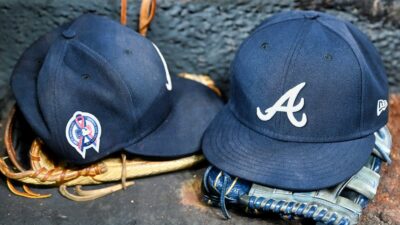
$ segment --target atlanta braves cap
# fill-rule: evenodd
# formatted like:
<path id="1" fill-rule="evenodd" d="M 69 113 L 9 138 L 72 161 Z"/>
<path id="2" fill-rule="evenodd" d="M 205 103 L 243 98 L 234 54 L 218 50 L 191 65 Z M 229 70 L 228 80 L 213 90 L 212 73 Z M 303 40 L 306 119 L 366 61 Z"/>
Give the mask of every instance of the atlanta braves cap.
<path id="1" fill-rule="evenodd" d="M 166 63 L 159 49 L 150 41 L 130 29 L 104 17 L 88 14 L 56 29 L 41 38 L 28 48 L 16 66 L 11 79 L 11 85 L 18 105 L 26 120 L 37 134 L 48 146 L 50 151 L 60 159 L 76 164 L 90 163 L 115 152 L 122 151 L 148 156 L 165 157 L 176 157 L 190 154 L 200 150 L 203 133 L 210 122 L 222 106 L 220 99 L 208 88 L 195 82 L 170 76 Z"/>
<path id="2" fill-rule="evenodd" d="M 387 78 L 379 54 L 367 37 L 351 24 L 323 13 L 311 11 L 292 11 L 275 15 L 261 24 L 241 45 L 231 66 L 231 95 L 227 105 L 214 119 L 206 131 L 203 141 L 203 151 L 207 159 L 218 168 L 236 176 L 265 185 L 284 189 L 302 191 L 326 188 L 344 181 L 360 170 L 367 161 L 373 149 L 375 139 L 373 133 L 386 124 L 388 116 L 388 91 Z"/>

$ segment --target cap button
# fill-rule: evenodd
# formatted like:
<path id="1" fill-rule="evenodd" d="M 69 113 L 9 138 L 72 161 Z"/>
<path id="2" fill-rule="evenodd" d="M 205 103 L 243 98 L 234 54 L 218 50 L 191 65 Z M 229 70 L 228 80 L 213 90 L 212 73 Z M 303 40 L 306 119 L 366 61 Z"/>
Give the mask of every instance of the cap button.
<path id="1" fill-rule="evenodd" d="M 317 13 L 308 13 L 304 15 L 304 18 L 312 20 L 318 19 L 317 18 L 321 16 Z"/>
<path id="2" fill-rule="evenodd" d="M 76 35 L 75 31 L 69 29 L 62 32 L 63 37 L 67 39 L 71 39 L 75 37 Z"/>

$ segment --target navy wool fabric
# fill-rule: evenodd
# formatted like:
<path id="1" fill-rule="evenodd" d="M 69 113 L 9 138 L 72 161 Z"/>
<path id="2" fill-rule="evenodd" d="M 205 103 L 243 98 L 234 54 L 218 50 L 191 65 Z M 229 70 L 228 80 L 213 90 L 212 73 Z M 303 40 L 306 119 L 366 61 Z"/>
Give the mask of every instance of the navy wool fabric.
<path id="1" fill-rule="evenodd" d="M 213 121 L 207 130 L 203 142 L 203 150 L 207 159 L 217 167 L 238 177 L 269 186 L 299 191 L 314 190 L 333 186 L 349 178 L 362 168 L 372 151 L 375 139 L 373 133 L 387 123 L 388 111 L 387 105 L 388 91 L 387 78 L 379 54 L 367 37 L 351 24 L 323 13 L 311 11 L 292 11 L 278 14 L 266 20 L 242 43 L 231 66 L 231 94 L 229 102 Z"/>
<path id="2" fill-rule="evenodd" d="M 195 82 L 172 78 L 172 91 L 167 68 L 164 64 L 162 56 L 152 42 L 130 29 L 104 17 L 88 14 L 80 17 L 69 24 L 60 27 L 39 39 L 23 54 L 12 75 L 11 86 L 19 107 L 28 122 L 38 136 L 42 138 L 52 152 L 61 160 L 76 164 L 91 163 L 115 152 L 124 151 L 141 155 L 160 157 L 176 157 L 190 154 L 200 150 L 202 135 L 207 126 L 222 106 L 221 101 L 211 90 Z M 192 99 L 198 102 L 191 102 L 186 99 Z"/>

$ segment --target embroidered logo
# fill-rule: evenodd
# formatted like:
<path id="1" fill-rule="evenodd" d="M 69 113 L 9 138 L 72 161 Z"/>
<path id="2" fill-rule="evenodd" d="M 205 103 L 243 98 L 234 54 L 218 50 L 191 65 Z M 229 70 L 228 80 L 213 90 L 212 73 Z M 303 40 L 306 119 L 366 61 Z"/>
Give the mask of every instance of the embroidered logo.
<path id="1" fill-rule="evenodd" d="M 380 116 L 381 113 L 386 110 L 386 109 L 388 105 L 388 104 L 387 100 L 380 99 L 379 101 L 378 99 L 377 106 L 377 116 Z"/>
<path id="2" fill-rule="evenodd" d="M 156 45 L 153 42 L 153 46 L 154 46 L 162 61 L 166 75 L 167 82 L 166 85 L 167 90 L 171 91 L 172 89 L 172 84 L 170 74 L 165 60 L 162 54 Z"/>
<path id="3" fill-rule="evenodd" d="M 66 129 L 66 137 L 70 145 L 84 158 L 86 154 L 86 150 L 92 148 L 98 153 L 99 151 L 101 132 L 101 126 L 99 122 L 95 116 L 89 113 L 77 111 L 70 119 L 67 124 Z"/>
<path id="4" fill-rule="evenodd" d="M 265 110 L 264 113 L 261 111 L 260 107 L 257 107 L 257 115 L 259 119 L 263 121 L 267 121 L 271 119 L 277 112 L 286 112 L 288 118 L 291 124 L 297 127 L 304 127 L 307 122 L 307 116 L 304 112 L 300 121 L 296 119 L 293 113 L 299 111 L 303 108 L 304 104 L 304 98 L 301 98 L 299 103 L 295 106 L 295 101 L 299 93 L 305 85 L 307 83 L 303 82 L 289 90 L 283 95 L 279 99 L 273 106 Z M 284 106 L 284 104 L 286 101 L 288 105 Z"/>

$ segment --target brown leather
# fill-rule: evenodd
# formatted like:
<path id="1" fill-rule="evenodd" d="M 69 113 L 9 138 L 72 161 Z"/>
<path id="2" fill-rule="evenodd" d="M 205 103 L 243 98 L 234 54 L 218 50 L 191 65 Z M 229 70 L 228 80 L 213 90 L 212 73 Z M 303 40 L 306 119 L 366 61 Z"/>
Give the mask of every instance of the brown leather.
<path id="1" fill-rule="evenodd" d="M 0 158 L 0 172 L 4 174 L 7 178 L 7 184 L 10 191 L 16 195 L 31 198 L 42 198 L 51 197 L 48 195 L 35 193 L 28 188 L 25 183 L 40 185 L 50 185 L 59 186 L 59 190 L 61 194 L 70 199 L 76 201 L 86 201 L 95 199 L 128 187 L 135 183 L 127 180 L 129 178 L 146 176 L 173 171 L 190 167 L 204 160 L 204 157 L 200 155 L 194 155 L 174 160 L 158 161 L 145 161 L 141 159 L 133 159 L 128 161 L 123 154 L 122 161 L 110 158 L 82 169 L 74 169 L 57 165 L 42 152 L 43 146 L 43 142 L 38 139 L 34 140 L 30 148 L 30 159 L 31 169 L 27 170 L 20 170 L 14 166 L 21 164 L 16 157 L 16 150 L 13 145 L 12 140 L 13 131 L 12 126 L 16 116 L 14 108 L 8 119 L 8 126 L 5 132 L 5 137 L 7 149 L 9 157 Z M 96 184 L 118 180 L 122 180 L 122 184 L 118 184 L 107 187 L 89 191 L 84 191 L 78 185 L 75 190 L 75 194 L 68 191 L 67 186 L 81 184 Z M 10 180 L 15 180 L 23 183 L 22 187 L 25 192 L 21 192 L 14 187 Z M 6 158 L 10 159 L 12 166 L 8 165 L 5 160 Z"/>
<path id="2" fill-rule="evenodd" d="M 96 183 L 100 183 L 104 181 L 97 181 L 95 177 L 97 175 L 107 173 L 108 168 L 103 161 L 92 165 L 86 168 L 78 170 L 57 166 L 45 167 L 42 165 L 53 165 L 53 163 L 42 163 L 50 161 L 45 154 L 41 151 L 43 143 L 39 139 L 35 139 L 32 144 L 30 150 L 30 156 L 31 170 L 25 170 L 17 159 L 15 150 L 12 139 L 13 135 L 13 127 L 16 115 L 15 106 L 10 112 L 8 116 L 5 128 L 4 139 L 8 158 L 11 162 L 12 168 L 5 162 L 5 158 L 0 158 L 0 170 L 6 177 L 17 180 L 22 180 L 26 178 L 35 178 L 41 181 L 47 181 L 41 184 L 46 185 L 57 183 L 62 184 L 82 176 L 92 177 Z M 196 76 L 188 74 L 181 74 L 182 77 L 196 81 L 197 81 L 209 87 L 218 94 L 220 94 L 220 92 L 210 78 L 206 76 Z M 189 166 L 193 162 L 201 161 L 201 157 L 188 157 L 186 162 L 184 157 L 181 162 L 177 162 L 181 160 L 172 160 L 176 165 L 176 169 L 183 168 L 182 165 Z M 163 169 L 158 168 L 156 172 L 151 170 L 155 169 L 149 165 L 151 165 L 155 163 L 140 160 L 130 160 L 130 163 L 136 165 L 146 163 L 150 166 L 145 171 L 150 170 L 152 174 L 157 174 L 163 172 Z M 120 176 L 124 180 L 128 177 L 127 172 L 126 165 L 125 165 Z M 170 162 L 166 161 L 167 164 L 157 163 L 163 168 Z M 135 174 L 135 176 L 142 176 L 148 172 L 139 175 Z M 124 162 L 123 164 L 128 164 L 128 162 Z M 16 170 L 12 169 L 14 166 Z"/>
<path id="3" fill-rule="evenodd" d="M 51 197 L 51 194 L 42 194 L 36 193 L 31 190 L 24 184 L 22 185 L 23 189 L 25 192 L 20 191 L 16 189 L 9 178 L 7 178 L 6 181 L 7 186 L 11 192 L 15 194 L 16 195 L 28 198 L 36 198 L 34 199 L 41 198 L 46 198 Z"/>
<path id="4" fill-rule="evenodd" d="M 21 165 L 16 156 L 16 152 L 12 142 L 12 136 L 14 120 L 15 120 L 16 110 L 17 109 L 13 108 L 10 113 L 6 124 L 5 135 L 4 137 L 6 149 L 8 157 L 12 164 L 17 170 L 17 172 L 13 171 L 6 163 L 3 158 L 0 158 L 0 168 L 1 172 L 9 178 L 14 179 L 22 179 L 27 177 L 36 178 L 42 181 L 55 181 L 61 183 L 74 179 L 81 176 L 95 176 L 99 174 L 103 173 L 107 171 L 107 169 L 101 162 L 79 170 L 72 170 L 64 168 L 58 167 L 52 168 L 48 168 L 42 167 L 40 161 L 45 160 L 43 156 L 40 155 L 40 150 L 43 144 L 39 139 L 34 140 L 31 147 L 30 152 L 30 161 L 32 168 L 31 170 L 25 170 Z"/>
<path id="5" fill-rule="evenodd" d="M 51 197 L 51 194 L 41 194 L 33 192 L 26 184 L 23 184 L 22 187 L 23 189 L 26 193 L 27 194 L 31 196 L 29 197 L 34 196 L 34 198 L 46 198 Z"/>
<path id="6" fill-rule="evenodd" d="M 121 155 L 122 166 L 121 179 L 121 183 L 124 190 L 126 190 L 127 186 L 126 185 L 127 169 L 126 162 L 126 156 L 123 152 Z"/>
<path id="7" fill-rule="evenodd" d="M 121 0 L 120 18 L 120 22 L 122 25 L 126 25 L 127 21 L 127 0 Z"/>
<path id="8" fill-rule="evenodd" d="M 48 185 L 59 186 L 60 193 L 70 199 L 77 201 L 85 201 L 94 199 L 125 188 L 134 184 L 126 180 L 140 177 L 154 175 L 178 170 L 188 168 L 204 160 L 203 155 L 194 155 L 172 160 L 158 161 L 150 161 L 138 158 L 128 160 L 123 154 L 122 159 L 113 158 L 107 158 L 100 162 L 82 169 L 69 168 L 61 164 L 56 164 L 42 151 L 44 143 L 38 138 L 32 141 L 29 154 L 31 169 L 27 170 L 23 168 L 17 157 L 16 150 L 13 145 L 13 130 L 17 129 L 12 127 L 16 124 L 16 110 L 14 107 L 8 116 L 5 128 L 4 139 L 7 152 L 7 156 L 0 158 L 0 172 L 6 176 L 8 181 L 7 184 L 11 192 L 17 195 L 32 198 L 41 198 L 48 197 L 51 195 L 37 194 L 30 190 L 25 184 L 44 185 Z M 96 190 L 88 191 L 83 190 L 78 186 L 75 190 L 75 194 L 69 192 L 67 186 L 80 185 L 100 184 L 100 183 L 117 181 L 122 179 L 122 184 L 118 184 Z M 218 93 L 221 93 L 208 78 L 203 76 L 195 77 L 189 76 L 185 78 L 194 80 L 207 86 Z M 22 183 L 22 187 L 25 193 L 16 189 L 11 182 L 11 179 Z"/>
<path id="9" fill-rule="evenodd" d="M 116 184 L 114 185 L 94 190 L 82 190 L 82 186 L 78 184 L 75 188 L 76 195 L 70 192 L 69 192 L 66 185 L 60 185 L 59 190 L 62 195 L 67 198 L 74 201 L 88 201 L 96 199 L 107 195 L 120 190 L 124 188 L 122 184 Z M 126 187 L 132 186 L 135 183 L 132 181 L 126 182 Z"/>
<path id="10" fill-rule="evenodd" d="M 138 31 L 141 35 L 146 36 L 147 31 L 153 18 L 154 18 L 156 7 L 156 0 L 143 0 L 141 5 L 139 18 Z M 120 22 L 123 26 L 127 24 L 127 0 L 121 0 L 120 17 Z"/>
<path id="11" fill-rule="evenodd" d="M 139 25 L 138 30 L 141 35 L 146 36 L 148 28 L 149 28 L 151 22 L 154 17 L 156 8 L 156 0 L 143 0 L 141 5 L 139 21 Z"/>
<path id="12" fill-rule="evenodd" d="M 12 129 L 14 124 L 14 120 L 16 112 L 16 110 L 15 106 L 14 106 L 9 113 L 7 119 L 5 129 L 5 133 L 4 140 L 7 153 L 9 158 L 13 164 L 19 171 L 23 171 L 25 170 L 22 166 L 18 161 L 16 157 L 16 152 L 13 145 L 12 136 Z"/>

